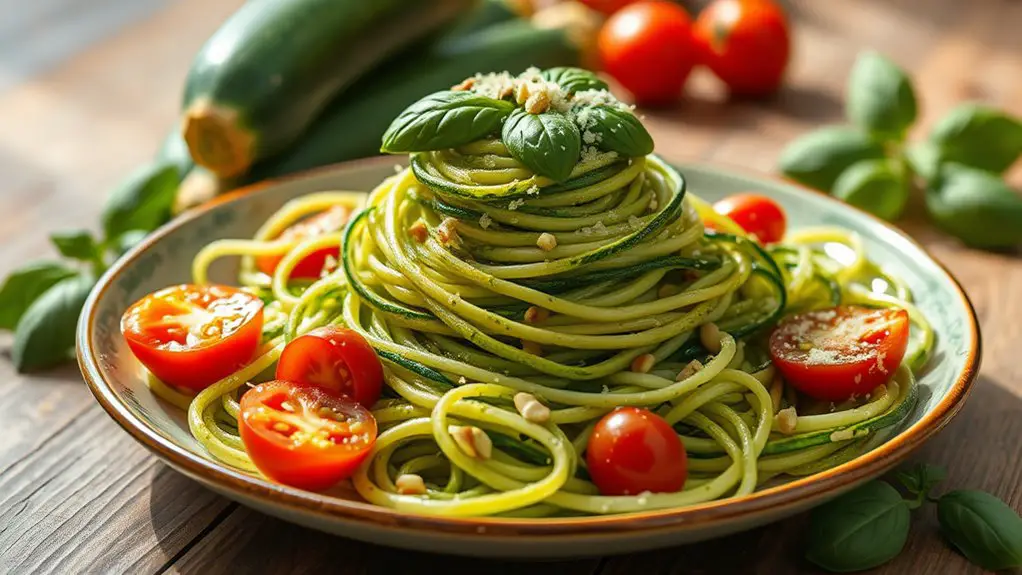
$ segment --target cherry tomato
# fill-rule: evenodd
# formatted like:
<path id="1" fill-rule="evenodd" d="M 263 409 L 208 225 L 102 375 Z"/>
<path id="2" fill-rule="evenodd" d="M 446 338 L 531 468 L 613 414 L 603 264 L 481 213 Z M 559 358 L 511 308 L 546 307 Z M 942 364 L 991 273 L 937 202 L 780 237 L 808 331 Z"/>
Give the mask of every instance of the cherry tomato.
<path id="1" fill-rule="evenodd" d="M 618 11 L 605 22 L 598 35 L 598 50 L 604 69 L 632 94 L 637 103 L 653 105 L 670 103 L 679 97 L 696 60 L 697 50 L 691 35 L 691 21 L 686 11 L 679 5 L 664 0 L 631 4 Z"/>
<path id="2" fill-rule="evenodd" d="M 382 364 L 370 344 L 357 332 L 337 326 L 323 326 L 293 340 L 286 345 L 278 361 L 276 379 L 320 386 L 350 397 L 369 409 L 380 396 L 383 380 Z"/>
<path id="3" fill-rule="evenodd" d="M 806 312 L 792 316 L 781 322 L 770 337 L 769 346 L 773 361 L 786 381 L 799 391 L 815 399 L 837 402 L 846 400 L 854 396 L 863 396 L 891 378 L 906 353 L 909 334 L 909 317 L 904 309 L 874 309 L 857 306 L 839 306 L 834 308 Z"/>
<path id="4" fill-rule="evenodd" d="M 587 6 L 592 9 L 602 13 L 608 16 L 616 12 L 625 6 L 636 1 L 637 0 L 580 0 L 582 4 Z"/>
<path id="5" fill-rule="evenodd" d="M 785 15 L 779 6 L 771 0 L 715 0 L 700 13 L 694 25 L 694 37 L 700 51 L 702 60 L 736 95 L 761 96 L 774 92 L 780 85 L 789 60 L 790 46 L 789 29 Z"/>
<path id="6" fill-rule="evenodd" d="M 132 352 L 157 378 L 168 384 L 198 391 L 236 371 L 251 361 L 261 341 L 263 321 L 263 302 L 255 295 L 231 287 L 216 285 L 178 285 L 157 291 L 136 302 L 124 314 L 121 321 L 121 330 Z"/>
<path id="7" fill-rule="evenodd" d="M 291 382 L 271 381 L 254 387 L 243 395 L 240 402 L 239 433 L 246 452 L 260 471 L 270 479 L 291 486 L 314 491 L 323 490 L 350 476 L 371 451 L 377 436 L 376 421 L 368 410 L 352 400 L 324 388 Z"/>
<path id="8" fill-rule="evenodd" d="M 676 492 L 682 489 L 687 477 L 687 457 L 681 439 L 664 419 L 647 410 L 634 407 L 621 407 L 607 414 L 597 423 L 587 445 L 586 458 L 589 473 L 602 495 L 632 495 L 644 492 Z"/>
<path id="9" fill-rule="evenodd" d="M 765 196 L 754 194 L 738 194 L 726 198 L 713 205 L 715 211 L 730 218 L 749 234 L 753 236 L 761 243 L 767 244 L 777 242 L 783 238 L 786 228 L 786 217 L 782 208 L 773 200 Z"/>
<path id="10" fill-rule="evenodd" d="M 284 230 L 277 239 L 293 240 L 298 241 L 323 235 L 343 229 L 351 214 L 351 210 L 346 206 L 338 205 L 300 221 Z M 296 264 L 291 273 L 290 278 L 319 278 L 329 258 L 337 259 L 339 255 L 339 245 L 320 249 L 311 253 Z M 256 257 L 256 268 L 268 275 L 272 275 L 285 254 Z"/>

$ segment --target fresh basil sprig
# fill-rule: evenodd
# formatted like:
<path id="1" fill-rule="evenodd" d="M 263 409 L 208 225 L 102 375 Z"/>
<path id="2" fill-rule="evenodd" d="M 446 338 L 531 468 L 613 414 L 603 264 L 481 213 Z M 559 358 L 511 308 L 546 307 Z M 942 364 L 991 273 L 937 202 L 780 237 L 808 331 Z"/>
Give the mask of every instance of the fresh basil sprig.
<path id="1" fill-rule="evenodd" d="M 137 229 L 152 230 L 169 220 L 180 178 L 178 167 L 168 162 L 154 162 L 135 170 L 117 187 L 108 196 L 100 219 L 108 242 L 114 240 L 126 232 Z"/>
<path id="2" fill-rule="evenodd" d="M 870 212 L 884 219 L 893 220 L 900 216 L 906 205 L 909 197 L 909 181 L 902 165 L 887 159 L 870 159 L 857 162 L 843 171 L 834 184 L 833 195 L 849 204 Z"/>
<path id="3" fill-rule="evenodd" d="M 57 283 L 78 274 L 76 269 L 62 262 L 56 261 L 35 261 L 27 264 L 13 271 L 0 286 L 0 329 L 7 330 L 13 330 L 24 313 L 35 300 Z"/>
<path id="4" fill-rule="evenodd" d="M 502 139 L 510 155 L 537 174 L 559 182 L 568 179 L 579 158 L 581 151 L 581 137 L 578 126 L 563 114 L 553 111 L 536 114 L 531 114 L 522 109 L 515 109 L 504 123 L 502 134 Z"/>
<path id="5" fill-rule="evenodd" d="M 442 91 L 428 95 L 410 106 L 393 121 L 383 136 L 381 151 L 387 153 L 399 153 L 435 150 L 455 147 L 470 143 L 500 130 L 501 125 L 515 107 L 512 102 L 483 96 L 471 91 Z"/>
<path id="6" fill-rule="evenodd" d="M 1003 249 L 1022 244 L 1022 197 L 1009 188 L 1001 178 L 989 172 L 957 164 L 945 164 L 926 192 L 926 206 L 937 226 L 959 238 L 967 245 L 985 249 Z"/>
<path id="7" fill-rule="evenodd" d="M 851 122 L 883 140 L 900 140 L 917 117 L 917 106 L 915 94 L 910 79 L 904 71 L 887 58 L 875 52 L 870 51 L 861 54 L 853 67 L 847 88 L 846 114 Z"/>
<path id="8" fill-rule="evenodd" d="M 779 162 L 780 171 L 786 176 L 803 184 L 822 191 L 830 192 L 839 176 L 849 167 L 859 161 L 873 159 L 880 159 L 884 157 L 884 148 L 860 129 L 848 126 L 828 126 L 801 136 L 789 144 L 780 155 Z"/>
<path id="9" fill-rule="evenodd" d="M 937 514 L 942 533 L 970 561 L 988 570 L 998 570 L 1022 567 L 1022 518 L 1011 508 L 999 499 L 983 491 L 971 490 L 956 490 L 945 494 L 937 501 Z"/>
<path id="10" fill-rule="evenodd" d="M 570 93 L 574 93 L 589 90 L 606 90 L 610 87 L 591 71 L 575 67 L 555 67 L 543 71 L 541 75 L 544 79 L 558 84 L 563 91 Z"/>
<path id="11" fill-rule="evenodd" d="M 588 116 L 592 120 L 584 124 L 590 126 L 585 129 L 593 134 L 600 148 L 608 151 L 612 151 L 626 157 L 636 157 L 648 155 L 654 150 L 654 143 L 651 136 L 636 116 L 629 111 L 606 105 L 597 105 L 575 112 L 582 117 Z"/>
<path id="12" fill-rule="evenodd" d="M 91 274 L 82 274 L 66 278 L 55 284 L 30 305 L 18 322 L 11 354 L 13 364 L 18 371 L 27 371 L 48 367 L 57 362 L 71 358 L 73 354 L 77 321 L 85 301 L 96 280 Z"/>
<path id="13" fill-rule="evenodd" d="M 1022 121 L 992 108 L 974 103 L 966 103 L 951 110 L 934 126 L 929 136 L 929 142 L 933 144 L 941 162 L 954 162 L 1000 174 L 1015 162 L 1022 154 Z"/>

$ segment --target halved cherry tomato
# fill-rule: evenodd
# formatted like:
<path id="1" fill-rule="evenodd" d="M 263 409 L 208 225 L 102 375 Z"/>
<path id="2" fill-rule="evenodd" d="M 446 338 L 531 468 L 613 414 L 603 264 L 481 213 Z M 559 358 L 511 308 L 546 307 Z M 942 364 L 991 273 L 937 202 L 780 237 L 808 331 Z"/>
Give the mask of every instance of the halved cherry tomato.
<path id="1" fill-rule="evenodd" d="M 691 35 L 691 20 L 684 8 L 669 1 L 647 1 L 628 5 L 617 12 L 606 21 L 598 35 L 598 51 L 605 70 L 633 95 L 636 103 L 654 105 L 670 103 L 678 98 L 697 58 L 697 50 Z"/>
<path id="2" fill-rule="evenodd" d="M 815 399 L 838 402 L 870 393 L 879 385 L 890 379 L 905 355 L 909 336 L 909 317 L 904 309 L 874 309 L 857 306 L 839 306 L 834 308 L 804 312 L 783 320 L 770 337 L 769 346 L 773 361 L 786 381 L 799 391 Z"/>
<path id="3" fill-rule="evenodd" d="M 687 456 L 680 437 L 664 419 L 647 410 L 634 407 L 621 407 L 607 414 L 596 425 L 587 445 L 586 458 L 589 473 L 602 495 L 633 495 L 645 492 L 676 492 L 681 490 L 687 478 Z"/>
<path id="4" fill-rule="evenodd" d="M 133 354 L 160 380 L 171 385 L 198 391 L 238 370 L 252 360 L 261 340 L 263 321 L 263 302 L 253 294 L 232 287 L 217 285 L 198 286 L 185 284 L 166 288 L 148 295 L 131 306 L 122 316 L 121 330 Z"/>
<path id="5" fill-rule="evenodd" d="M 323 235 L 343 229 L 351 214 L 351 210 L 346 206 L 338 205 L 300 221 L 284 230 L 277 239 L 293 240 L 298 241 Z M 339 245 L 320 249 L 311 253 L 296 264 L 291 273 L 290 278 L 319 278 L 329 258 L 337 259 L 339 255 Z M 271 276 L 284 256 L 280 255 L 264 256 L 257 257 L 255 262 L 258 270 Z"/>
<path id="6" fill-rule="evenodd" d="M 790 40 L 787 20 L 781 8 L 771 0 L 715 0 L 700 13 L 694 25 L 694 36 L 701 53 L 701 59 L 729 88 L 736 95 L 761 96 L 772 93 L 779 87 L 789 60 Z"/>
<path id="7" fill-rule="evenodd" d="M 635 2 L 637 0 L 580 0 L 582 4 L 587 6 L 592 9 L 609 16 L 627 5 Z"/>
<path id="8" fill-rule="evenodd" d="M 247 454 L 262 473 L 274 481 L 303 489 L 317 491 L 325 489 L 350 476 L 371 451 L 377 436 L 377 424 L 371 413 L 353 400 L 321 387 L 291 382 L 271 381 L 254 387 L 243 395 L 240 402 L 239 433 Z"/>
<path id="9" fill-rule="evenodd" d="M 783 238 L 786 230 L 786 217 L 782 208 L 773 200 L 765 196 L 754 194 L 737 194 L 719 201 L 713 205 L 715 211 L 730 218 L 761 243 L 766 244 L 777 242 Z"/>
<path id="10" fill-rule="evenodd" d="M 374 350 L 362 335 L 352 330 L 336 326 L 324 326 L 313 330 L 293 340 L 286 345 L 278 361 L 276 379 L 316 385 L 350 397 L 369 409 L 380 396 L 383 379 L 382 365 Z"/>

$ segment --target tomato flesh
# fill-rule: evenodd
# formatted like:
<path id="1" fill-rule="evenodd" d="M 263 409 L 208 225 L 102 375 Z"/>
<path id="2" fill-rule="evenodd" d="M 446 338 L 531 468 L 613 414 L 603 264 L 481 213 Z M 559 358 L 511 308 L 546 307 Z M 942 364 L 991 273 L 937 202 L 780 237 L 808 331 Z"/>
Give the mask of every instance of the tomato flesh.
<path id="1" fill-rule="evenodd" d="M 371 413 L 353 400 L 321 387 L 290 382 L 272 381 L 257 386 L 245 393 L 240 402 L 239 433 L 247 453 L 255 465 L 266 477 L 283 484 L 312 491 L 324 490 L 349 477 L 370 453 L 377 437 L 377 424 Z"/>
<path id="2" fill-rule="evenodd" d="M 284 348 L 278 361 L 276 379 L 320 386 L 337 393 L 347 395 L 368 409 L 376 402 L 382 390 L 383 378 L 382 365 L 374 350 L 362 335 L 352 330 L 336 326 L 324 326 L 313 330 L 293 340 Z"/>
<path id="3" fill-rule="evenodd" d="M 142 364 L 160 380 L 170 385 L 198 391 L 236 371 L 251 361 L 261 341 L 263 321 L 263 302 L 253 294 L 232 287 L 217 285 L 198 286 L 185 284 L 166 288 L 148 295 L 131 306 L 122 316 L 121 329 L 129 347 Z"/>
<path id="4" fill-rule="evenodd" d="M 636 103 L 647 105 L 661 105 L 675 101 L 679 97 L 696 60 L 696 48 L 691 36 L 691 20 L 684 8 L 670 1 L 636 2 L 624 7 L 608 19 L 599 32 L 597 42 L 600 59 L 605 70 L 624 88 L 631 93 Z"/>
<path id="5" fill-rule="evenodd" d="M 773 0 L 715 0 L 701 12 L 694 26 L 694 37 L 700 51 L 701 59 L 728 87 L 732 94 L 747 96 L 764 96 L 777 90 L 781 83 L 789 60 L 790 48 L 790 37 L 788 24 L 783 10 Z"/>
<path id="6" fill-rule="evenodd" d="M 299 241 L 323 235 L 341 230 L 347 222 L 351 214 L 351 210 L 346 206 L 338 205 L 298 222 L 284 230 L 276 239 Z M 291 272 L 290 277 L 312 279 L 319 278 L 327 266 L 329 260 L 336 261 L 339 257 L 339 245 L 324 248 L 314 251 L 305 257 L 295 265 Z M 268 275 L 272 275 L 283 258 L 284 254 L 257 257 L 255 261 L 258 270 Z"/>
<path id="7" fill-rule="evenodd" d="M 777 202 L 765 196 L 749 193 L 730 196 L 714 204 L 715 211 L 730 218 L 744 230 L 762 244 L 776 243 L 782 239 L 786 230 L 786 217 L 784 211 Z"/>
<path id="8" fill-rule="evenodd" d="M 819 400 L 839 402 L 871 393 L 876 387 L 890 379 L 904 357 L 908 345 L 910 321 L 904 309 L 874 309 L 857 306 L 839 306 L 834 308 L 806 312 L 794 315 L 782 321 L 771 335 L 769 345 L 771 357 L 786 382 L 805 395 Z"/>
<path id="9" fill-rule="evenodd" d="M 687 477 L 687 457 L 680 437 L 664 419 L 647 410 L 634 407 L 621 407 L 607 414 L 596 425 L 587 445 L 586 456 L 588 470 L 593 481 L 602 495 L 634 495 L 645 492 L 657 493 L 676 492 L 682 489 Z"/>

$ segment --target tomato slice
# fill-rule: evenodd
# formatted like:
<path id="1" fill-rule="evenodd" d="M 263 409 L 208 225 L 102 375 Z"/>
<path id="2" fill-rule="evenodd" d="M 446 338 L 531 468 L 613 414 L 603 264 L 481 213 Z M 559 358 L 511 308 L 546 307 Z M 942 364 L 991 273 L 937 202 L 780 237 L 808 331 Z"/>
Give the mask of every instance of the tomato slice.
<path id="1" fill-rule="evenodd" d="M 292 240 L 299 241 L 320 236 L 343 229 L 351 215 L 351 211 L 347 206 L 337 205 L 294 224 L 283 231 L 276 239 Z M 339 245 L 315 250 L 296 264 L 291 273 L 290 278 L 319 278 L 330 259 L 336 260 L 339 256 Z M 257 269 L 268 275 L 272 275 L 283 258 L 284 254 L 268 256 L 261 256 L 256 258 L 255 262 Z"/>
<path id="2" fill-rule="evenodd" d="M 370 409 L 380 396 L 383 382 L 382 365 L 374 350 L 362 335 L 352 330 L 337 326 L 324 326 L 313 330 L 293 340 L 284 348 L 278 361 L 276 379 L 320 386 L 349 397 Z"/>
<path id="3" fill-rule="evenodd" d="M 681 490 L 687 478 L 687 456 L 680 438 L 667 421 L 650 411 L 634 407 L 621 407 L 607 414 L 596 425 L 587 445 L 586 456 L 588 471 L 602 495 L 633 495 L 645 492 L 676 492 Z"/>
<path id="4" fill-rule="evenodd" d="M 765 196 L 750 193 L 733 195 L 717 202 L 713 206 L 715 211 L 730 218 L 744 230 L 763 244 L 775 243 L 782 239 L 786 230 L 786 217 L 782 208 L 773 200 Z"/>
<path id="5" fill-rule="evenodd" d="M 890 379 L 905 355 L 909 336 L 909 317 L 904 309 L 874 309 L 857 306 L 839 306 L 834 308 L 806 312 L 789 317 L 780 323 L 770 337 L 769 346 L 773 361 L 786 381 L 799 391 L 815 399 L 837 402 L 869 394 L 879 385 Z"/>
<path id="6" fill-rule="evenodd" d="M 236 371 L 251 361 L 261 341 L 263 321 L 263 302 L 253 294 L 231 287 L 219 285 L 202 286 L 183 284 L 162 289 L 143 298 L 128 308 L 121 319 L 121 330 L 133 354 L 158 378 L 167 384 L 198 391 Z"/>
<path id="7" fill-rule="evenodd" d="M 270 479 L 291 486 L 314 491 L 323 490 L 350 476 L 371 451 L 377 436 L 377 424 L 371 413 L 353 400 L 317 386 L 281 381 L 271 381 L 254 387 L 243 395 L 240 402 L 239 433 L 247 453 L 257 468 Z"/>

